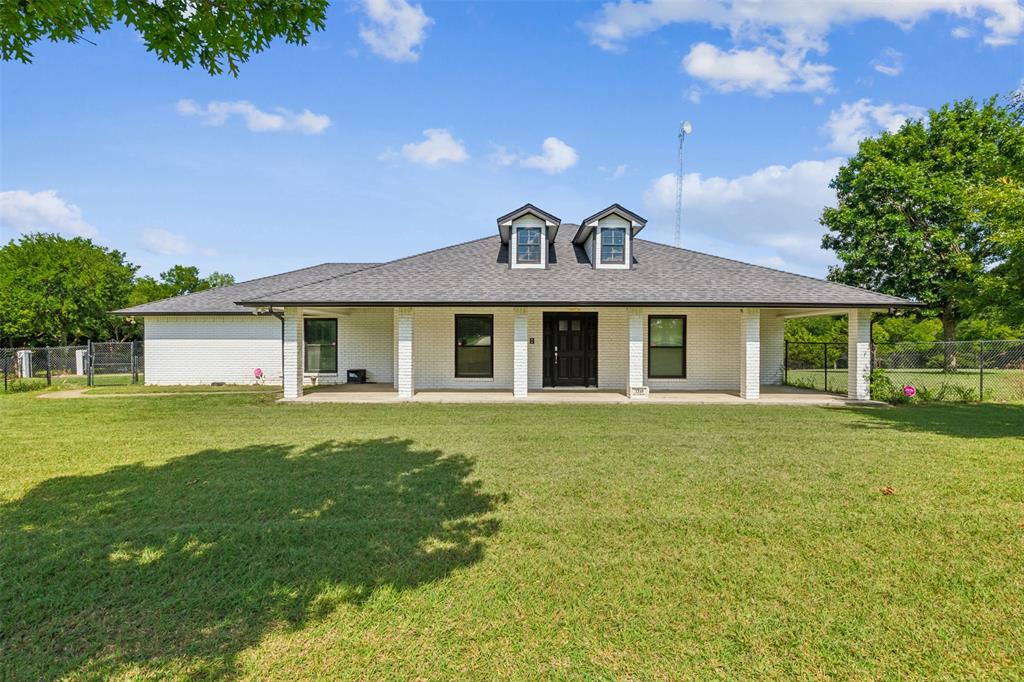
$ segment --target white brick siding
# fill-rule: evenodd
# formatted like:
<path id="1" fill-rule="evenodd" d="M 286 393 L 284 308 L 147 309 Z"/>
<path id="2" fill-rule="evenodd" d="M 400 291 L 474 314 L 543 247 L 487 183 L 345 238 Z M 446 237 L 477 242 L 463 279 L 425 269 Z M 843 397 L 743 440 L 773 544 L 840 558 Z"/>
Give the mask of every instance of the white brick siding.
<path id="1" fill-rule="evenodd" d="M 870 347 L 871 321 L 871 311 L 852 309 L 848 313 L 848 397 L 857 400 L 870 400 L 870 387 L 869 383 L 871 354 Z"/>
<path id="2" fill-rule="evenodd" d="M 284 313 L 283 345 L 284 367 L 284 398 L 292 399 L 303 396 L 303 384 L 304 350 L 303 346 L 304 338 L 303 316 L 301 308 L 285 308 Z"/>
<path id="3" fill-rule="evenodd" d="M 392 341 L 394 316 L 393 308 L 351 308 L 342 310 L 338 320 L 338 381 L 344 383 L 347 378 L 346 373 L 348 369 L 367 369 L 367 381 L 378 383 L 392 383 L 394 379 L 393 345 Z"/>
<path id="4" fill-rule="evenodd" d="M 414 320 L 413 364 L 416 389 L 513 389 L 514 346 L 513 342 L 515 311 L 511 308 L 430 307 L 415 309 Z M 737 389 L 739 385 L 739 313 L 734 309 L 641 308 L 642 344 L 644 381 L 655 390 Z M 598 388 L 626 391 L 629 368 L 629 336 L 628 319 L 631 308 L 527 308 L 527 342 L 528 390 L 537 390 L 543 387 L 543 312 L 598 312 Z M 683 314 L 687 316 L 687 379 L 647 379 L 647 318 L 648 314 Z M 454 314 L 490 314 L 494 316 L 494 377 L 489 379 L 454 377 Z"/>
<path id="5" fill-rule="evenodd" d="M 235 384 L 251 384 L 255 382 L 254 369 L 259 368 L 263 370 L 267 383 L 281 383 L 281 321 L 274 316 L 234 315 L 219 316 L 204 315 L 200 316 L 147 316 L 144 321 L 145 383 L 157 385 L 205 384 L 216 382 Z"/>
<path id="6" fill-rule="evenodd" d="M 642 382 L 653 390 L 739 390 L 741 367 L 741 310 L 724 308 L 526 308 L 425 307 L 407 310 L 409 319 L 404 339 L 410 349 L 408 381 L 404 386 L 398 374 L 401 310 L 392 308 L 350 308 L 333 310 L 338 320 L 338 376 L 318 375 L 318 384 L 345 380 L 346 369 L 366 368 L 370 382 L 391 383 L 408 392 L 425 389 L 514 389 L 516 316 L 525 318 L 525 332 L 520 328 L 519 362 L 525 364 L 525 380 L 529 391 L 543 388 L 543 312 L 598 312 L 598 388 L 626 391 L 630 382 L 630 353 L 639 354 Z M 252 383 L 254 367 L 262 367 L 269 383 L 281 382 L 281 322 L 272 316 L 193 316 L 187 317 L 151 317 L 146 320 L 146 383 L 181 384 L 213 382 Z M 454 378 L 454 318 L 456 314 L 490 314 L 494 316 L 494 378 Z M 650 379 L 648 375 L 648 315 L 685 315 L 687 319 L 686 379 Z M 758 374 L 764 384 L 781 382 L 784 321 L 770 310 L 760 310 L 760 355 L 751 365 L 761 365 Z M 292 339 L 286 351 L 297 367 L 302 367 L 300 339 Z M 630 342 L 630 316 L 639 327 L 639 337 Z M 320 310 L 317 315 L 330 314 L 331 310 Z"/>
<path id="7" fill-rule="evenodd" d="M 740 350 L 739 309 L 693 308 L 645 308 L 644 313 L 644 367 L 645 379 L 652 390 L 705 390 L 709 389 L 738 390 L 740 378 L 739 357 Z M 686 363 L 686 379 L 651 379 L 648 375 L 648 355 L 647 335 L 649 330 L 647 316 L 652 314 L 663 315 L 681 314 L 687 316 Z"/>
<path id="8" fill-rule="evenodd" d="M 760 324 L 760 367 L 761 385 L 781 385 L 784 380 L 785 346 L 785 319 L 774 311 L 769 309 L 762 309 Z"/>
<path id="9" fill-rule="evenodd" d="M 741 339 L 740 360 L 740 398 L 755 400 L 759 398 L 760 380 L 760 323 L 761 315 L 759 309 L 743 309 L 740 313 L 740 335 Z"/>
<path id="10" fill-rule="evenodd" d="M 415 338 L 420 336 L 414 332 L 415 317 L 412 309 L 397 309 L 395 312 L 394 335 L 396 346 L 395 358 L 396 368 L 395 373 L 397 390 L 400 397 L 407 398 L 412 397 L 417 384 L 415 380 L 414 367 L 415 349 L 413 343 Z"/>
<path id="11" fill-rule="evenodd" d="M 513 369 L 513 391 L 515 397 L 526 397 L 528 393 L 528 364 L 529 342 L 529 329 L 527 311 L 522 308 L 518 308 L 514 310 Z"/>

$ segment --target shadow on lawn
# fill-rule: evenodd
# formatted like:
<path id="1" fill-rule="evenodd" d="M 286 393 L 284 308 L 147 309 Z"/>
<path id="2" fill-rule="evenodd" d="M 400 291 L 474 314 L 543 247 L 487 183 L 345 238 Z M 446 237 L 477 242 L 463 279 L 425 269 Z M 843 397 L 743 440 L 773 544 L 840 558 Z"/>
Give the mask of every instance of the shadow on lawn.
<path id="1" fill-rule="evenodd" d="M 894 428 L 905 431 L 934 433 L 948 436 L 968 438 L 1002 438 L 1013 437 L 1024 438 L 1024 404 L 987 403 L 969 404 L 935 404 L 904 406 L 889 408 L 849 408 L 870 419 L 864 423 L 865 428 Z"/>
<path id="2" fill-rule="evenodd" d="M 360 442 L 326 442 L 302 451 L 279 445 L 203 451 L 154 467 L 127 465 L 101 474 L 50 479 L 0 509 L 0 679 L 36 679 L 66 676 L 107 677 L 114 674 L 199 677 L 231 675 L 237 655 L 274 627 L 302 628 L 307 622 L 326 616 L 340 603 L 363 603 L 379 588 L 406 589 L 437 580 L 482 558 L 485 539 L 497 531 L 499 522 L 488 516 L 502 500 L 481 491 L 479 482 L 467 480 L 474 466 L 471 458 L 411 449 L 409 442 L 389 439 Z"/>

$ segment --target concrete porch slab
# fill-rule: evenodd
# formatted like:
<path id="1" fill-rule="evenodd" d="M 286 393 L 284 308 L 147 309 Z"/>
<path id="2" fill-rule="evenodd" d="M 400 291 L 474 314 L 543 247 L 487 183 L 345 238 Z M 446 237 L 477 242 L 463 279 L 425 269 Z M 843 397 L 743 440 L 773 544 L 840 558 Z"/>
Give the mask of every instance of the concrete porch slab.
<path id="1" fill-rule="evenodd" d="M 813 406 L 884 405 L 878 402 L 850 400 L 844 396 L 810 390 L 784 386 L 762 386 L 760 400 L 745 400 L 739 397 L 738 391 L 703 390 L 699 391 L 652 391 L 648 399 L 631 400 L 622 392 L 611 390 L 574 390 L 540 389 L 531 390 L 526 398 L 514 398 L 510 390 L 421 390 L 409 399 L 400 399 L 393 386 L 384 384 L 346 384 L 335 386 L 326 386 L 307 391 L 302 398 L 284 402 L 307 403 L 515 403 L 630 404 L 721 404 L 744 405 L 804 405 Z"/>

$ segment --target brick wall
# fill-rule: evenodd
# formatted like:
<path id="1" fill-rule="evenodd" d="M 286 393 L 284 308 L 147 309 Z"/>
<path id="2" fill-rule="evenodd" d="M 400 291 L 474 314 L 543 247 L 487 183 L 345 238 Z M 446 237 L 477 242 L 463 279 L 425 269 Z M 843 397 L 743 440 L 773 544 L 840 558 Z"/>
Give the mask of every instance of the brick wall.
<path id="1" fill-rule="evenodd" d="M 263 370 L 267 383 L 281 383 L 281 321 L 273 316 L 236 315 L 232 316 L 176 316 L 146 317 L 144 323 L 145 347 L 145 383 L 159 385 L 224 383 L 251 384 L 255 379 L 253 370 L 258 367 Z"/>
<path id="2" fill-rule="evenodd" d="M 413 359 L 416 390 L 472 388 L 509 390 L 513 389 L 514 333 L 514 310 L 510 308 L 439 308 L 414 309 Z M 739 312 L 733 309 L 640 308 L 643 330 L 643 369 L 645 381 L 655 390 L 737 389 L 739 384 Z M 628 379 L 628 318 L 631 308 L 575 308 L 527 308 L 527 351 L 528 385 L 530 390 L 541 389 L 543 384 L 543 312 L 598 312 L 598 387 L 625 391 Z M 647 318 L 648 314 L 685 314 L 687 318 L 687 379 L 647 379 Z M 454 377 L 454 315 L 476 313 L 494 315 L 494 377 L 490 379 L 458 379 Z"/>

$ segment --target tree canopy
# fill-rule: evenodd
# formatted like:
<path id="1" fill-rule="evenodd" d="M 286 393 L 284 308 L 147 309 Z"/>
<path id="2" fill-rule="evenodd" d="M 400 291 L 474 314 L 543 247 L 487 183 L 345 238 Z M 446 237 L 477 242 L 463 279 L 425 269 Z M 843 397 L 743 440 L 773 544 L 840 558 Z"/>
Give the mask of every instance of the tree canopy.
<path id="1" fill-rule="evenodd" d="M 323 30 L 328 0 L 251 0 L 235 1 L 213 0 L 89 0 L 70 2 L 63 0 L 21 0 L 17 2 L 0 2 L 0 55 L 5 60 L 32 61 L 31 45 L 43 39 L 75 43 L 81 40 L 92 42 L 84 34 L 106 32 L 115 21 L 136 30 L 149 51 L 155 53 L 160 60 L 174 63 L 187 69 L 197 63 L 211 75 L 222 73 L 225 69 L 237 76 L 240 64 L 245 63 L 251 54 L 263 51 L 277 38 L 289 43 L 305 45 L 312 31 Z"/>
<path id="2" fill-rule="evenodd" d="M 863 140 L 856 154 L 842 167 L 831 185 L 837 192 L 838 206 L 825 209 L 820 221 L 828 230 L 821 245 L 835 251 L 842 264 L 829 272 L 830 279 L 922 301 L 939 313 L 946 340 L 955 340 L 957 322 L 987 305 L 980 293 L 985 287 L 996 296 L 1013 256 L 1013 236 L 1005 225 L 1021 224 L 1016 202 L 1024 174 L 1024 130 L 1018 116 L 1008 107 L 1000 107 L 994 97 L 980 104 L 968 98 L 928 112 L 927 119 L 907 121 L 898 131 Z"/>
<path id="3" fill-rule="evenodd" d="M 159 280 L 149 276 L 138 277 L 128 302 L 129 305 L 137 305 L 174 296 L 192 293 L 235 283 L 234 277 L 228 274 L 214 272 L 204 278 L 200 276 L 199 269 L 194 266 L 175 265 L 165 272 L 160 273 Z"/>
<path id="4" fill-rule="evenodd" d="M 11 241 L 0 250 L 0 335 L 9 343 L 40 345 L 67 345 L 70 341 L 94 337 L 107 327 L 107 313 L 129 297 L 137 267 L 127 262 L 124 253 L 99 246 L 84 238 L 67 239 L 53 234 L 31 234 L 23 237 L 19 242 Z"/>
<path id="5" fill-rule="evenodd" d="M 232 275 L 215 272 L 202 278 L 197 267 L 177 265 L 160 274 L 159 280 L 149 276 L 135 277 L 138 267 L 127 261 L 124 253 L 98 245 L 85 238 L 67 239 L 55 234 L 29 234 L 0 247 L 0 345 L 15 346 L 66 345 L 87 340 L 129 339 L 140 336 L 142 327 L 108 313 L 115 309 L 234 283 Z"/>

